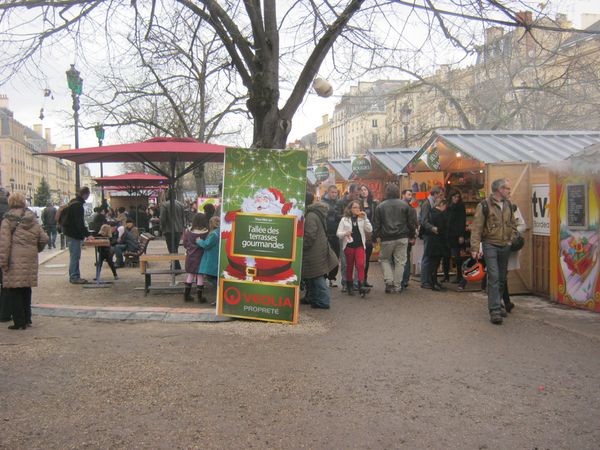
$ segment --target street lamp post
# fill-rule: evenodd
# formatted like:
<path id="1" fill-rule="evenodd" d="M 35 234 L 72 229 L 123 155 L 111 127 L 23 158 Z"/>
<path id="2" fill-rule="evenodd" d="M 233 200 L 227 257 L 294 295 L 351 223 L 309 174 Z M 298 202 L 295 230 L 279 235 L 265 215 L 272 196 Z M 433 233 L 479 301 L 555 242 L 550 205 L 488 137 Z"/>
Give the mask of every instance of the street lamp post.
<path id="1" fill-rule="evenodd" d="M 79 149 L 79 132 L 78 128 L 79 116 L 79 96 L 81 95 L 83 82 L 79 72 L 75 68 L 73 63 L 67 72 L 66 72 L 69 90 L 71 90 L 73 103 L 72 106 L 74 113 L 74 122 L 75 144 L 75 149 Z M 76 190 L 76 195 L 80 189 L 80 181 L 79 164 L 76 162 L 75 184 Z"/>
<path id="2" fill-rule="evenodd" d="M 409 104 L 405 103 L 402 108 L 400 112 L 401 114 L 401 120 L 403 125 L 404 137 L 404 144 L 403 144 L 405 148 L 408 148 L 408 129 L 410 122 L 412 111 L 408 105 Z"/>
<path id="3" fill-rule="evenodd" d="M 105 134 L 105 130 L 101 124 L 96 124 L 95 129 L 96 136 L 98 140 L 99 147 L 102 147 Z M 104 187 L 105 186 L 101 185 L 101 206 L 102 208 L 106 208 L 105 199 Z M 103 175 L 103 164 L 104 163 L 100 162 L 100 176 L 102 179 Z"/>
<path id="4" fill-rule="evenodd" d="M 27 184 L 27 200 L 31 206 L 32 203 L 32 184 L 33 183 L 29 182 Z"/>

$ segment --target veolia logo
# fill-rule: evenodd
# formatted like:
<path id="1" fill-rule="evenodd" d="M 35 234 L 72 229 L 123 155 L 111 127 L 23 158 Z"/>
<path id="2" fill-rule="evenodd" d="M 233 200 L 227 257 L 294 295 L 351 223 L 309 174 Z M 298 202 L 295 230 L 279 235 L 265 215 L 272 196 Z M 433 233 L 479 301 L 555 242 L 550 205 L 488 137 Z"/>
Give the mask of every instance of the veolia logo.
<path id="1" fill-rule="evenodd" d="M 371 163 L 369 159 L 364 156 L 360 156 L 353 160 L 351 165 L 353 173 L 358 177 L 363 177 L 367 175 L 371 170 Z"/>
<path id="2" fill-rule="evenodd" d="M 224 299 L 228 304 L 233 305 L 237 305 L 241 300 L 241 294 L 238 288 L 237 288 L 233 286 L 232 287 L 228 287 L 224 292 Z"/>

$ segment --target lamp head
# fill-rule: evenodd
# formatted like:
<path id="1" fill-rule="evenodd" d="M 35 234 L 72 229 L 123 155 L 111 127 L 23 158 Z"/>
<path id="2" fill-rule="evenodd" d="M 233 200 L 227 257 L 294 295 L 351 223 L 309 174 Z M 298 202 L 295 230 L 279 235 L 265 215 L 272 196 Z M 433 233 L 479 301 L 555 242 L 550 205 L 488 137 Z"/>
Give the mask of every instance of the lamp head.
<path id="1" fill-rule="evenodd" d="M 105 136 L 105 130 L 101 124 L 97 124 L 95 127 L 95 132 L 96 136 L 99 141 L 103 141 Z"/>
<path id="2" fill-rule="evenodd" d="M 79 72 L 75 68 L 73 63 L 70 68 L 66 73 L 67 76 L 68 86 L 72 93 L 77 95 L 81 95 L 82 91 L 82 87 L 83 81 L 81 77 Z"/>

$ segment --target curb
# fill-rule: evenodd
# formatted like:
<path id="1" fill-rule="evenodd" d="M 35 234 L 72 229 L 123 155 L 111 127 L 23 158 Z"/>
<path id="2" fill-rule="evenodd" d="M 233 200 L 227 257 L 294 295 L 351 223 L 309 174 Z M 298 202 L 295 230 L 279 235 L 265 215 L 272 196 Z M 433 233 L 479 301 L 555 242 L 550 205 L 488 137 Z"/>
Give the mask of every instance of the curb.
<path id="1" fill-rule="evenodd" d="M 68 251 L 68 247 L 64 249 L 59 250 L 55 253 L 49 254 L 44 255 L 43 252 L 41 253 L 45 256 L 43 258 L 41 255 L 38 261 L 38 265 L 41 265 L 46 263 L 67 251 Z"/>
<path id="2" fill-rule="evenodd" d="M 216 315 L 213 309 L 200 312 L 177 308 L 170 308 L 100 307 L 71 306 L 67 305 L 49 305 L 39 304 L 32 307 L 32 313 L 39 316 L 92 319 L 112 320 L 123 321 L 154 321 L 179 323 L 200 322 L 224 322 L 231 321 L 232 318 Z"/>

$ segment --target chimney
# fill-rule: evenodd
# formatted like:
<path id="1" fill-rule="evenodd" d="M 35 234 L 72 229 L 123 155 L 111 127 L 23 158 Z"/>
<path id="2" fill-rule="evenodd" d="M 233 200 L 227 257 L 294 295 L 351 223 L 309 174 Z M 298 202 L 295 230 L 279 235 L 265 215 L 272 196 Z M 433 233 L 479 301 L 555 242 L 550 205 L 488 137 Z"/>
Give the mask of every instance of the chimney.
<path id="1" fill-rule="evenodd" d="M 45 139 L 48 145 L 51 145 L 51 128 L 45 128 Z"/>
<path id="2" fill-rule="evenodd" d="M 4 108 L 9 109 L 9 100 L 6 94 L 0 94 L 0 108 Z"/>
<path id="3" fill-rule="evenodd" d="M 43 125 L 41 124 L 34 124 L 33 127 L 34 132 L 38 135 L 38 136 L 43 137 Z"/>
<path id="4" fill-rule="evenodd" d="M 556 22 L 559 27 L 567 29 L 572 27 L 572 22 L 568 20 L 567 15 L 561 13 L 557 13 L 556 18 Z"/>
<path id="5" fill-rule="evenodd" d="M 504 31 L 502 27 L 490 27 L 485 30 L 485 44 L 489 44 L 494 42 L 500 39 L 503 35 Z"/>
<path id="6" fill-rule="evenodd" d="M 586 29 L 588 28 L 595 23 L 600 20 L 600 14 L 586 13 L 585 13 L 581 15 L 581 27 L 582 29 Z"/>
<path id="7" fill-rule="evenodd" d="M 516 17 L 517 23 L 519 23 L 527 26 L 533 24 L 532 13 L 531 11 L 521 11 L 517 13 Z"/>

